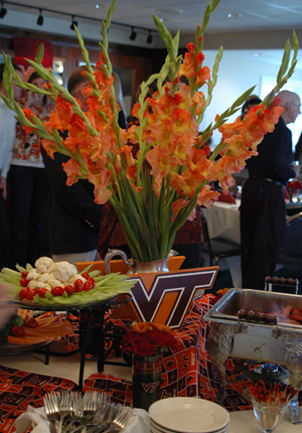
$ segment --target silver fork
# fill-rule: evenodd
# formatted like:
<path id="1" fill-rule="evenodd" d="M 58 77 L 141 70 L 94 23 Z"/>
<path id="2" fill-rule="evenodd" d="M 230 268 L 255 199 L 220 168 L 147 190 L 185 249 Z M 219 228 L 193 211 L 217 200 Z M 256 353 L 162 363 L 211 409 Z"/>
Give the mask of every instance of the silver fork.
<path id="1" fill-rule="evenodd" d="M 57 404 L 58 411 L 59 417 L 60 415 L 59 422 L 56 429 L 57 433 L 61 433 L 62 431 L 63 422 L 66 416 L 70 414 L 71 410 L 71 394 L 66 392 L 67 393 L 58 394 L 56 395 L 56 399 L 53 395 L 54 404 Z"/>
<path id="2" fill-rule="evenodd" d="M 56 431 L 60 417 L 57 407 L 55 406 L 53 401 L 52 394 L 46 394 L 43 399 L 45 413 L 48 419 L 55 424 L 55 425 Z"/>
<path id="3" fill-rule="evenodd" d="M 96 429 L 92 431 L 88 432 L 91 433 L 109 433 L 122 430 L 126 427 L 128 421 L 132 411 L 130 408 L 126 407 L 122 407 L 117 413 L 117 414 L 113 420 L 108 428 L 104 429 Z"/>
<path id="4" fill-rule="evenodd" d="M 66 433 L 72 433 L 82 429 L 83 425 L 81 424 L 84 418 L 83 409 L 83 399 L 81 394 L 77 392 L 73 392 L 72 394 L 71 392 L 71 409 L 70 413 L 71 417 L 69 421 L 65 427 Z"/>
<path id="5" fill-rule="evenodd" d="M 87 392 L 84 394 L 83 403 L 83 413 L 85 420 L 84 427 L 83 425 L 82 433 L 86 433 L 87 431 L 87 426 L 96 414 L 98 408 L 99 396 L 97 392 Z"/>
<path id="6" fill-rule="evenodd" d="M 74 411 L 72 415 L 72 418 L 67 428 L 66 433 L 75 433 L 81 430 L 85 432 L 84 427 L 101 423 L 107 426 L 111 408 L 113 406 L 109 402 L 108 396 L 104 393 L 95 393 L 87 392 L 84 398 L 76 396 L 74 404 Z M 81 425 L 77 425 L 80 421 Z M 92 404 L 91 399 L 94 400 Z M 94 406 L 96 408 L 94 411 Z M 112 421 L 112 418 L 109 420 Z"/>
<path id="7" fill-rule="evenodd" d="M 102 431 L 109 427 L 115 417 L 116 412 L 116 408 L 114 404 L 105 403 L 103 408 L 100 408 L 96 413 L 92 421 L 91 422 L 90 426 L 87 430 L 87 433 L 92 433 L 95 431 Z"/>

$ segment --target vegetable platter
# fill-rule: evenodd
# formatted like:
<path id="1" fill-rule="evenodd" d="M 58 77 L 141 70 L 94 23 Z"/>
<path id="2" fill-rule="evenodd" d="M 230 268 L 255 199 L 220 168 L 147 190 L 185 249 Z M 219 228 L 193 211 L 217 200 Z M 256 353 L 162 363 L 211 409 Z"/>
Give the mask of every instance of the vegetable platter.
<path id="1" fill-rule="evenodd" d="M 37 307 L 53 309 L 54 308 L 62 309 L 66 307 L 81 308 L 96 305 L 121 294 L 128 294 L 135 283 L 126 275 L 118 273 L 114 273 L 102 276 L 99 270 L 89 271 L 90 265 L 80 274 L 75 266 L 67 262 L 53 262 L 51 258 L 47 257 L 41 257 L 35 262 L 34 266 L 27 264 L 25 268 L 16 264 L 16 271 L 5 267 L 0 273 L 0 281 L 4 282 L 8 285 L 13 298 L 10 302 L 26 308 Z"/>

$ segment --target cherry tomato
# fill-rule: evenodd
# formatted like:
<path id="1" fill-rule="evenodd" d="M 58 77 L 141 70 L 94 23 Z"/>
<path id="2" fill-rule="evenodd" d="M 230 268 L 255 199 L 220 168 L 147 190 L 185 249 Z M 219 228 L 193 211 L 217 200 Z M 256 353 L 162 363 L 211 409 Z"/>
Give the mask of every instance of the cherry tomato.
<path id="1" fill-rule="evenodd" d="M 23 327 L 19 326 L 13 326 L 11 330 L 11 334 L 16 337 L 23 337 L 25 333 L 25 329 L 24 331 Z"/>
<path id="2" fill-rule="evenodd" d="M 74 287 L 71 285 L 66 285 L 64 289 L 65 289 L 65 291 L 68 295 L 69 296 L 73 294 L 74 292 Z"/>
<path id="3" fill-rule="evenodd" d="M 84 291 L 88 291 L 91 290 L 92 286 L 91 288 L 91 285 L 89 281 L 85 281 L 87 282 L 84 282 Z"/>
<path id="4" fill-rule="evenodd" d="M 77 279 L 74 284 L 75 292 L 80 292 L 84 291 L 84 283 L 81 279 Z"/>
<path id="5" fill-rule="evenodd" d="M 37 327 L 38 326 L 39 326 L 37 321 L 35 320 L 37 319 L 31 318 L 25 318 L 24 321 L 24 327 L 33 328 Z"/>
<path id="6" fill-rule="evenodd" d="M 62 296 L 64 292 L 64 288 L 60 286 L 56 286 L 51 289 L 51 294 L 54 296 Z"/>
<path id="7" fill-rule="evenodd" d="M 20 283 L 22 287 L 26 287 L 28 284 L 30 280 L 28 280 L 25 278 L 21 278 Z"/>
<path id="8" fill-rule="evenodd" d="M 24 287 L 20 290 L 19 295 L 21 299 L 27 298 L 26 297 L 27 293 L 30 289 L 28 287 Z"/>
<path id="9" fill-rule="evenodd" d="M 45 288 L 39 288 L 38 291 L 38 295 L 43 298 L 45 298 L 45 295 L 48 290 Z"/>
<path id="10" fill-rule="evenodd" d="M 81 274 L 86 280 L 91 277 L 89 275 L 87 272 L 86 272 L 85 272 Z"/>
<path id="11" fill-rule="evenodd" d="M 22 278 L 27 278 L 28 272 L 27 271 L 23 271 L 21 274 Z"/>
<path id="12" fill-rule="evenodd" d="M 29 300 L 33 300 L 34 297 L 37 293 L 38 292 L 37 289 L 33 288 L 35 289 L 29 289 L 26 295 L 26 299 Z"/>
<path id="13" fill-rule="evenodd" d="M 89 277 L 87 281 L 90 283 L 91 288 L 93 288 L 95 285 L 95 280 L 91 277 Z"/>

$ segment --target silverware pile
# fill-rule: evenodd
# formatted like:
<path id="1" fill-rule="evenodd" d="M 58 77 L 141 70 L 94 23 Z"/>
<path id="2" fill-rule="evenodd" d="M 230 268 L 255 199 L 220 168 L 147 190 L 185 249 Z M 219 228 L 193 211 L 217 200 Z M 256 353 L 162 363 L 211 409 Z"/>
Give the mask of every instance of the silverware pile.
<path id="1" fill-rule="evenodd" d="M 120 404 L 110 403 L 108 395 L 100 392 L 87 392 L 83 394 L 75 392 L 64 392 L 62 393 L 50 393 L 45 395 L 44 399 L 44 407 L 47 418 L 54 423 L 56 429 L 56 433 L 106 433 L 123 430 L 126 426 L 131 414 L 131 409 Z"/>

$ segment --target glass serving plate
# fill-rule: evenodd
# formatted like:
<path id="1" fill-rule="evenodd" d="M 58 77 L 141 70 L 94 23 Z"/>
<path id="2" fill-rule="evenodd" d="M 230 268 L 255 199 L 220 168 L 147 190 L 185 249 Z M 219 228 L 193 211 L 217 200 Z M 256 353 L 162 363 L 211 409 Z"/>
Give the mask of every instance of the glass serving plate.
<path id="1" fill-rule="evenodd" d="M 102 300 L 96 300 L 92 299 L 90 302 L 76 303 L 69 303 L 71 304 L 63 303 L 65 304 L 59 303 L 50 303 L 48 304 L 32 302 L 31 301 L 13 300 L 9 301 L 9 304 L 14 305 L 21 308 L 34 310 L 51 311 L 62 311 L 77 310 L 81 309 L 98 307 L 98 306 L 115 304 L 118 297 L 118 295 Z"/>
<path id="2" fill-rule="evenodd" d="M 52 343 L 52 341 L 46 341 L 41 343 L 31 344 L 21 345 L 3 342 L 0 342 L 0 356 L 13 355 L 19 355 L 23 353 L 26 353 L 34 351 L 44 347 Z"/>

